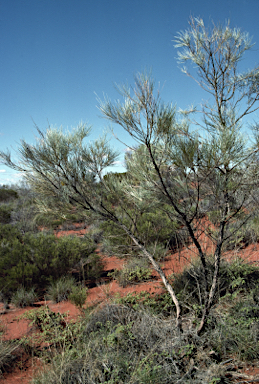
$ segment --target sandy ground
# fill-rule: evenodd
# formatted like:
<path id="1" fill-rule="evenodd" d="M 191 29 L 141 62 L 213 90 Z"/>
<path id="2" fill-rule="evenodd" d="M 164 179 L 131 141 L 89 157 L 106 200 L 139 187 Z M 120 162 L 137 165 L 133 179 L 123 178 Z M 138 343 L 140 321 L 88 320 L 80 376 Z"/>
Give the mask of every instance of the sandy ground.
<path id="1" fill-rule="evenodd" d="M 86 305 L 96 304 L 102 302 L 108 301 L 116 294 L 123 296 L 130 292 L 138 292 L 142 291 L 155 292 L 162 292 L 163 288 L 155 272 L 154 275 L 154 280 L 144 283 L 129 286 L 122 288 L 115 280 L 108 283 L 102 282 L 96 287 L 89 289 Z M 4 311 L 3 305 L 0 304 L 0 321 L 1 329 L 4 329 L 4 338 L 7 340 L 14 340 L 31 334 L 32 329 L 29 325 L 29 320 L 23 319 L 19 319 L 22 314 L 33 308 L 19 309 L 12 306 L 9 310 Z M 19 366 L 15 368 L 13 372 L 3 375 L 0 381 L 9 384 L 28 384 L 33 376 L 41 367 L 41 361 L 37 358 L 28 358 L 25 353 L 20 359 Z M 180 256 L 178 252 L 168 256 L 162 264 L 164 272 L 168 275 L 181 271 L 185 265 L 190 263 L 195 257 L 194 249 L 191 247 L 183 251 Z M 36 306 L 48 305 L 53 312 L 68 313 L 68 322 L 74 319 L 81 313 L 74 305 L 69 302 L 64 302 L 56 304 L 49 302 L 39 302 Z M 247 261 L 253 263 L 259 263 L 259 244 L 254 244 L 247 247 L 239 252 L 239 255 Z M 115 257 L 102 256 L 104 264 L 104 270 L 108 271 L 122 268 L 124 261 Z M 74 229 L 76 230 L 59 231 L 57 234 L 58 237 L 66 235 L 75 234 L 82 236 L 86 233 L 86 229 Z M 250 367 L 242 373 L 248 375 L 247 382 L 252 383 L 252 376 L 259 374 L 259 369 Z M 228 259 L 239 256 L 230 251 L 226 256 Z M 212 249 L 214 245 L 204 243 L 204 247 L 208 249 Z M 200 236 L 205 236 L 202 232 Z"/>

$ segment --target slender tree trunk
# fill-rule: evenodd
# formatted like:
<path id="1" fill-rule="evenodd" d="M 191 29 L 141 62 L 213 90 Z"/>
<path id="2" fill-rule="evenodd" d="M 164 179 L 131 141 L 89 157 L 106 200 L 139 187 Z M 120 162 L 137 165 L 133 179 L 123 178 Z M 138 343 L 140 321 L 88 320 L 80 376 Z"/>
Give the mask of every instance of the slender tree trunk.
<path id="1" fill-rule="evenodd" d="M 214 258 L 215 260 L 214 265 L 214 269 L 213 278 L 210 290 L 206 301 L 204 305 L 204 308 L 202 318 L 198 328 L 197 329 L 197 333 L 199 334 L 203 331 L 205 326 L 207 322 L 209 313 L 212 306 L 216 291 L 218 279 L 219 279 L 219 272 L 221 257 L 221 252 L 223 241 L 224 232 L 226 223 L 225 220 L 221 223 L 220 236 L 220 238 L 217 245 L 215 252 Z"/>
<path id="2" fill-rule="evenodd" d="M 116 224 L 119 227 L 131 238 L 134 243 L 142 252 L 145 255 L 152 265 L 155 271 L 157 271 L 160 276 L 163 283 L 166 289 L 170 295 L 175 305 L 176 309 L 176 325 L 180 332 L 182 332 L 182 328 L 181 309 L 180 304 L 174 291 L 172 287 L 166 277 L 163 271 L 152 255 L 149 253 L 139 239 L 133 235 L 131 231 L 122 223 L 119 220 L 114 213 L 113 213 L 102 204 L 101 203 L 101 207 L 105 210 L 105 213 L 100 211 L 98 212 L 100 216 L 110 220 Z"/>
<path id="3" fill-rule="evenodd" d="M 148 259 L 152 265 L 155 271 L 157 271 L 160 276 L 163 283 L 166 289 L 170 295 L 175 305 L 176 309 L 176 325 L 180 332 L 182 332 L 182 328 L 181 309 L 180 304 L 175 293 L 166 276 L 161 268 L 154 258 L 146 249 L 141 243 L 128 229 L 125 225 L 116 223 L 128 234 L 128 235 L 137 246 Z"/>
<path id="4" fill-rule="evenodd" d="M 202 318 L 198 328 L 197 327 L 197 332 L 198 334 L 202 333 L 207 322 L 209 313 L 212 306 L 216 291 L 217 284 L 219 276 L 220 258 L 220 254 L 216 254 L 215 257 L 214 271 L 212 284 L 211 287 L 208 297 L 208 299 L 204 305 L 204 308 Z"/>

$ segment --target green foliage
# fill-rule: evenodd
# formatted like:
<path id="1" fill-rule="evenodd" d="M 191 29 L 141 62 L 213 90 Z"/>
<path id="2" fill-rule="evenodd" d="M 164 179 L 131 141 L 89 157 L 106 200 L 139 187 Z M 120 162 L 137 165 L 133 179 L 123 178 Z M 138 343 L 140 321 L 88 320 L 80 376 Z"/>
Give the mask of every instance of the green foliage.
<path id="1" fill-rule="evenodd" d="M 33 309 L 24 313 L 21 317 L 27 319 L 31 321 L 30 325 L 33 326 L 35 325 L 39 330 L 45 332 L 46 330 L 50 331 L 52 327 L 57 326 L 55 325 L 60 325 L 61 321 L 62 323 L 66 315 L 61 315 L 60 313 L 56 313 L 50 310 L 50 309 L 47 305 L 36 309 Z"/>
<path id="2" fill-rule="evenodd" d="M 127 255 L 136 255 L 138 251 L 132 242 L 122 229 L 118 228 L 114 223 L 106 221 L 108 222 L 104 222 L 100 223 L 100 228 L 103 233 L 103 238 L 101 243 L 103 252 L 109 255 L 114 255 L 118 257 L 124 257 Z"/>
<path id="3" fill-rule="evenodd" d="M 17 351 L 18 353 L 21 345 L 20 341 L 14 340 L 16 341 L 9 341 L 3 340 L 1 337 L 0 342 L 0 376 L 8 367 L 10 370 L 10 367 L 14 366 L 17 355 Z"/>
<path id="4" fill-rule="evenodd" d="M 33 305 L 37 300 L 37 296 L 34 288 L 27 290 L 23 287 L 20 287 L 13 295 L 11 301 L 16 307 L 20 307 L 22 308 L 24 307 Z"/>
<path id="5" fill-rule="evenodd" d="M 47 292 L 47 298 L 53 302 L 56 303 L 68 300 L 69 296 L 73 292 L 73 288 L 76 284 L 76 282 L 74 278 L 63 276 L 58 280 L 54 282 L 48 287 Z"/>
<path id="6" fill-rule="evenodd" d="M 174 305 L 171 297 L 167 292 L 160 294 L 154 292 L 150 293 L 145 291 L 140 291 L 142 292 L 136 293 L 137 292 L 129 293 L 122 297 L 117 296 L 115 301 L 119 304 L 126 305 L 136 310 L 141 310 L 139 309 L 144 308 L 152 313 L 152 314 L 166 317 L 171 316 L 174 311 Z"/>
<path id="7" fill-rule="evenodd" d="M 230 224 L 225 234 L 230 238 L 224 243 L 224 251 L 234 250 L 232 249 L 238 250 L 246 247 L 251 244 L 257 243 L 259 239 L 259 221 L 258 212 L 255 212 L 253 216 L 248 222 L 241 226 L 242 222 L 241 217 L 234 222 Z M 211 213 L 209 213 L 209 220 L 211 217 Z M 213 230 L 212 233 L 213 235 Z"/>
<path id="8" fill-rule="evenodd" d="M 3 294 L 11 293 L 15 291 L 18 287 L 24 283 L 27 285 L 29 285 L 31 274 L 33 268 L 28 268 L 24 261 L 27 250 L 26 246 L 23 241 L 23 238 L 19 230 L 15 227 L 11 225 L 0 225 L 0 288 Z"/>
<path id="9" fill-rule="evenodd" d="M 256 213 L 255 217 L 244 226 L 243 226 L 241 230 L 240 229 L 242 240 L 242 246 L 244 247 L 249 245 L 249 244 L 258 242 L 259 238 L 259 217 Z"/>
<path id="10" fill-rule="evenodd" d="M 62 359 L 61 355 L 57 357 L 52 367 L 55 371 L 47 377 L 50 383 L 54 382 L 55 378 L 60 377 L 60 382 L 69 383 L 75 380 L 84 382 L 107 383 L 117 383 L 119 382 L 128 383 L 132 381 L 142 383 L 155 383 L 159 379 L 159 383 L 164 383 L 163 376 L 166 362 L 163 363 L 164 356 L 159 353 L 160 349 L 159 333 L 164 341 L 161 330 L 161 324 L 150 316 L 136 313 L 126 307 L 112 306 L 108 306 L 103 309 L 100 309 L 89 317 L 88 322 L 81 328 L 83 332 L 78 337 L 72 353 L 67 350 L 65 352 L 65 360 Z M 174 368 L 167 365 L 167 376 L 174 373 Z M 39 382 L 44 382 L 45 373 Z"/>
<path id="11" fill-rule="evenodd" d="M 4 205 L 0 205 L 0 223 L 2 224 L 6 224 L 10 223 L 11 219 L 12 205 L 2 204 Z"/>
<path id="12" fill-rule="evenodd" d="M 220 274 L 218 279 L 214 303 L 218 301 L 218 299 L 228 293 L 233 294 L 238 294 L 241 292 L 248 292 L 257 286 L 259 278 L 259 269 L 255 266 L 247 263 L 243 260 L 238 258 L 231 262 L 222 261 L 220 269 Z M 197 314 L 201 315 L 201 310 L 204 298 L 204 278 L 202 265 L 199 260 L 194 260 L 191 266 L 186 267 L 182 273 L 172 275 L 170 281 L 179 299 L 184 306 L 184 311 L 194 310 Z M 214 267 L 212 257 L 208 261 L 208 281 L 211 283 L 213 276 Z"/>
<path id="13" fill-rule="evenodd" d="M 22 141 L 19 151 L 23 168 L 12 162 L 10 154 L 1 152 L 0 156 L 6 164 L 17 170 L 25 170 L 27 179 L 38 196 L 37 206 L 42 215 L 41 219 L 58 220 L 73 219 L 73 209 L 101 222 L 100 230 L 105 238 L 104 249 L 122 256 L 137 256 L 144 253 L 154 266 L 168 249 L 179 249 L 190 241 L 200 259 L 182 273 L 169 278 L 176 296 L 172 292 L 161 295 L 142 293 L 119 299 L 124 305 L 106 306 L 89 316 L 88 321 L 73 341 L 54 361 L 54 373 L 45 375 L 45 381 L 64 384 L 73 382 L 98 383 L 184 383 L 221 382 L 221 376 L 211 363 L 210 353 L 212 346 L 220 358 L 229 353 L 239 358 L 254 359 L 259 358 L 258 349 L 258 270 L 237 261 L 231 264 L 221 263 L 223 251 L 247 244 L 254 238 L 258 239 L 258 227 L 249 228 L 249 221 L 257 215 L 259 130 L 256 125 L 254 143 L 248 143 L 240 122 L 257 109 L 259 68 L 255 68 L 243 74 L 238 72 L 238 66 L 244 53 L 252 47 L 250 39 L 238 29 L 213 25 L 211 29 L 205 28 L 203 20 L 191 18 L 190 29 L 179 33 L 176 39 L 180 63 L 191 62 L 197 70 L 196 82 L 210 95 L 211 103 L 205 101 L 202 106 L 203 116 L 198 131 L 192 128 L 189 111 L 182 111 L 186 118 L 180 119 L 172 105 L 164 105 L 154 92 L 155 84 L 151 77 L 142 74 L 136 77 L 135 88 L 122 87 L 120 91 L 125 100 L 113 103 L 107 100 L 99 105 L 103 115 L 113 123 L 119 124 L 137 143 L 126 157 L 127 173 L 102 176 L 106 168 L 114 164 L 118 154 L 110 148 L 105 137 L 87 145 L 83 143 L 90 130 L 82 124 L 72 132 L 65 133 L 60 129 L 48 129 L 46 133 L 38 130 L 40 138 L 34 146 Z M 0 282 L 3 288 L 22 284 L 30 287 L 36 282 L 42 288 L 48 282 L 55 281 L 49 291 L 54 301 L 70 298 L 81 307 L 86 295 L 72 282 L 59 277 L 76 267 L 79 272 L 79 279 L 86 282 L 98 263 L 89 238 L 85 249 L 79 240 L 56 240 L 44 234 L 22 236 L 13 229 L 14 237 L 1 237 L 0 252 Z M 148 268 L 133 261 L 115 275 L 122 285 L 150 278 L 151 274 Z M 57 340 L 64 340 L 62 328 L 68 329 L 55 314 L 44 312 L 36 317 L 42 331 L 53 337 L 53 329 L 57 331 Z M 181 333 L 172 326 L 170 317 L 165 321 L 149 313 L 171 315 L 174 310 L 172 298 L 179 315 L 182 305 L 186 319 Z M 204 237 L 215 244 L 215 254 L 210 259 L 203 246 Z M 224 300 L 229 310 L 223 315 L 214 308 L 222 306 Z M 187 324 L 196 324 L 201 321 L 196 333 L 190 326 L 186 332 Z M 253 299 L 248 300 L 248 290 L 253 290 Z M 101 232 L 93 236 L 97 242 Z M 234 304 L 226 303 L 230 297 Z"/>
<path id="14" fill-rule="evenodd" d="M 36 215 L 37 211 L 35 202 L 36 200 L 36 196 L 33 192 L 31 188 L 29 188 L 27 184 L 22 183 L 17 187 L 17 191 L 19 196 L 13 204 L 12 219 L 12 223 L 16 225 L 22 233 L 32 232 L 36 233 L 38 230 L 36 222 Z"/>
<path id="15" fill-rule="evenodd" d="M 241 259 L 237 259 L 232 263 L 224 262 L 221 265 L 220 277 L 218 281 L 217 290 L 217 294 L 215 297 L 215 304 L 221 298 L 230 295 L 234 298 L 240 295 L 252 293 L 255 299 L 259 301 L 258 285 L 259 277 L 259 270 L 257 266 L 245 262 Z M 201 304 L 203 286 L 201 264 L 197 261 L 180 273 L 172 275 L 169 279 L 183 307 L 184 313 L 189 313 L 193 314 L 197 317 L 201 317 L 202 302 Z M 130 293 L 123 297 L 117 297 L 116 299 L 119 304 L 128 305 L 138 311 L 142 306 L 157 315 L 170 316 L 174 310 L 174 306 L 171 296 L 166 292 L 161 294 L 142 291 L 139 293 Z M 212 273 L 212 265 L 210 272 Z M 211 280 L 213 275 L 210 275 Z"/>
<path id="16" fill-rule="evenodd" d="M 4 186 L 3 186 L 1 187 L 0 188 L 0 224 L 7 224 L 11 222 L 12 218 L 12 212 L 15 206 L 19 196 L 18 195 L 17 191 L 8 187 Z"/>
<path id="17" fill-rule="evenodd" d="M 84 305 L 87 298 L 87 293 L 88 289 L 85 287 L 77 286 L 73 286 L 71 292 L 68 297 L 69 301 L 81 309 L 82 309 L 83 305 Z"/>
<path id="18" fill-rule="evenodd" d="M 197 337 L 196 333 L 189 330 L 183 332 L 180 338 L 169 317 L 166 322 L 159 317 L 151 315 L 147 305 L 143 311 L 144 301 L 154 302 L 154 295 L 150 295 L 145 291 L 135 297 L 135 307 L 130 302 L 130 294 L 127 301 L 131 307 L 125 305 L 126 301 L 119 305 L 106 305 L 80 319 L 80 327 L 76 326 L 68 331 L 62 320 L 55 320 L 60 316 L 53 313 L 53 320 L 41 309 L 42 316 L 36 315 L 42 319 L 37 320 L 42 328 L 47 340 L 57 340 L 58 349 L 62 346 L 62 353 L 56 353 L 51 365 L 41 375 L 34 379 L 34 384 L 58 383 L 69 384 L 75 381 L 102 383 L 147 383 L 151 384 L 176 382 L 180 380 L 185 383 L 192 384 L 226 382 L 226 371 L 230 375 L 231 369 L 219 363 L 228 360 L 229 356 L 238 360 L 233 362 L 233 367 L 241 360 L 253 361 L 258 359 L 258 341 L 259 329 L 258 318 L 259 310 L 258 303 L 254 302 L 251 296 L 242 296 L 237 300 L 233 297 L 225 296 L 217 307 L 212 311 L 215 321 L 209 322 L 207 331 L 201 336 Z M 199 365 L 199 369 L 193 368 Z"/>
<path id="19" fill-rule="evenodd" d="M 38 226 L 41 226 L 55 230 L 66 230 L 70 226 L 74 230 L 74 223 L 82 222 L 82 227 L 87 219 L 82 209 L 75 204 L 70 210 L 67 210 L 66 214 L 59 214 L 54 208 L 51 212 L 51 209 L 47 209 L 42 212 L 37 211 L 35 216 L 35 220 Z"/>
<path id="20" fill-rule="evenodd" d="M 222 268 L 224 272 L 222 278 L 226 275 L 229 280 L 229 287 L 226 292 L 234 293 L 235 291 L 248 293 L 254 290 L 258 287 L 259 274 L 259 270 L 257 266 L 247 262 L 241 258 L 236 258 L 235 260 L 229 263 L 224 263 Z"/>
<path id="21" fill-rule="evenodd" d="M 25 289 L 35 287 L 38 291 L 42 291 L 49 283 L 56 280 L 76 267 L 79 280 L 97 277 L 101 269 L 101 265 L 99 257 L 92 253 L 96 247 L 92 241 L 75 237 L 64 237 L 57 239 L 54 235 L 42 233 L 35 234 L 27 233 L 23 236 L 16 227 L 9 225 L 2 225 L 0 228 L 0 289 L 4 294 L 9 295 L 22 285 Z"/>
<path id="22" fill-rule="evenodd" d="M 234 356 L 239 360 L 250 361 L 257 360 L 259 356 L 259 345 L 258 341 L 259 337 L 259 308 L 258 301 L 256 304 L 250 294 L 245 295 L 247 296 L 241 295 L 237 296 L 233 295 L 227 295 L 222 298 L 217 315 L 217 323 L 215 331 L 212 335 L 212 344 L 216 351 L 221 355 L 230 355 Z M 219 310 L 223 307 L 228 307 L 228 311 Z"/>
<path id="23" fill-rule="evenodd" d="M 103 264 L 100 256 L 96 253 L 90 253 L 88 257 L 83 259 L 80 261 L 78 266 L 80 269 L 80 274 L 79 272 L 80 279 L 84 282 L 86 282 L 86 280 L 96 280 L 100 277 L 101 273 L 103 270 Z M 94 248 L 92 249 L 95 249 L 95 245 Z"/>
<path id="24" fill-rule="evenodd" d="M 256 267 L 237 261 L 227 266 L 225 270 L 230 270 L 228 277 L 229 291 L 211 313 L 206 332 L 199 337 L 189 329 L 183 332 L 180 337 L 173 325 L 170 317 L 165 321 L 161 319 L 162 313 L 168 316 L 172 307 L 168 293 L 162 294 L 150 294 L 146 292 L 131 294 L 117 300 L 118 304 L 107 305 L 87 314 L 85 318 L 81 318 L 79 323 L 70 326 L 63 315 L 53 313 L 47 308 L 41 308 L 30 312 L 29 317 L 41 331 L 42 339 L 57 347 L 57 351 L 51 359 L 52 363 L 43 374 L 33 381 L 38 384 L 53 383 L 69 384 L 75 380 L 84 382 L 109 383 L 149 383 L 153 384 L 175 382 L 179 380 L 191 384 L 225 382 L 226 367 L 216 363 L 228 359 L 229 355 L 238 359 L 253 361 L 258 358 L 258 342 L 259 328 L 258 319 L 259 311 L 257 291 L 250 293 L 250 289 L 258 280 L 255 274 Z M 193 309 L 190 318 L 186 316 L 186 321 L 193 321 Z M 199 366 L 199 369 L 189 369 L 194 365 Z M 168 312 L 162 312 L 168 304 Z M 249 280 L 253 280 L 250 286 Z M 239 291 L 239 295 L 234 294 Z"/>
<path id="25" fill-rule="evenodd" d="M 34 309 L 26 312 L 20 317 L 30 320 L 30 326 L 36 327 L 40 332 L 39 342 L 43 342 L 47 343 L 58 351 L 65 347 L 69 350 L 75 341 L 76 333 L 79 335 L 80 323 L 74 324 L 69 323 L 66 318 L 67 314 L 56 313 L 50 310 L 49 306 L 44 306 L 37 309 Z M 33 340 L 34 336 L 30 336 L 23 339 L 23 343 L 28 345 L 33 344 Z"/>
<path id="26" fill-rule="evenodd" d="M 111 173 L 113 174 L 109 173 L 107 174 L 103 177 L 105 181 L 107 181 L 112 178 L 112 179 L 116 178 L 120 182 L 128 176 L 127 173 L 128 172 L 122 172 L 120 173 L 116 172 Z"/>
<path id="27" fill-rule="evenodd" d="M 130 284 L 134 284 L 142 281 L 146 281 L 152 278 L 152 271 L 149 266 L 147 261 L 145 259 L 141 258 L 132 258 L 125 264 L 121 270 L 116 270 L 108 275 L 113 277 L 117 280 L 120 285 L 124 287 Z"/>
<path id="28" fill-rule="evenodd" d="M 176 221 L 173 221 L 158 209 L 151 212 L 148 211 L 140 212 L 134 208 L 130 209 L 128 205 L 127 214 L 121 211 L 121 207 L 115 207 L 117 214 L 121 217 L 123 217 L 124 222 L 141 241 L 146 244 L 147 249 L 153 254 L 155 259 L 159 260 L 165 257 L 168 248 L 173 249 L 181 249 L 188 241 L 188 237 L 183 235 L 183 231 L 179 231 L 179 226 Z M 139 257 L 139 250 L 127 234 L 113 222 L 104 221 L 99 225 L 104 239 L 102 242 L 104 251 L 110 254 L 115 254 L 119 257 L 123 256 L 135 256 Z M 165 205 L 162 209 L 169 209 Z M 134 223 L 133 225 L 132 218 L 134 218 Z"/>
<path id="29" fill-rule="evenodd" d="M 73 343 L 67 345 L 60 354 L 55 354 L 51 361 L 51 365 L 48 365 L 38 377 L 34 378 L 34 384 L 70 384 L 74 382 L 95 383 L 155 384 L 159 383 L 164 384 L 182 382 L 189 384 L 212 383 L 213 377 L 224 376 L 224 366 L 220 369 L 215 370 L 214 361 L 209 356 L 210 347 L 208 337 L 197 337 L 194 333 L 184 332 L 180 337 L 170 321 L 165 321 L 157 316 L 152 316 L 148 311 L 134 310 L 128 306 L 110 304 L 97 309 L 80 320 L 81 327 L 76 329 Z M 203 353 L 204 345 L 207 350 Z M 65 331 L 60 330 L 60 334 Z"/>
<path id="30" fill-rule="evenodd" d="M 0 157 L 6 166 L 25 173 L 26 179 L 38 196 L 37 207 L 45 217 L 65 218 L 74 208 L 86 215 L 91 211 L 91 219 L 101 220 L 108 245 L 117 248 L 116 253 L 130 256 L 144 253 L 157 271 L 156 257 L 160 257 L 162 248 L 179 248 L 190 240 L 204 267 L 187 276 L 190 294 L 188 298 L 195 297 L 195 309 L 199 306 L 203 315 L 200 333 L 217 294 L 222 288 L 218 282 L 222 253 L 227 246 L 234 246 L 231 242 L 242 226 L 255 217 L 259 171 L 258 162 L 259 134 L 258 125 L 254 130 L 254 142 L 248 143 L 240 122 L 258 109 L 259 91 L 258 85 L 259 67 L 240 74 L 238 67 L 244 53 L 252 47 L 251 41 L 246 34 L 235 28 L 213 24 L 212 28 L 205 28 L 203 19 L 191 17 L 189 29 L 178 34 L 175 41 L 179 50 L 179 60 L 183 63 L 190 62 L 196 69 L 195 81 L 210 95 L 211 100 L 202 105 L 203 118 L 197 130 L 191 124 L 196 124 L 196 117 L 191 121 L 190 112 L 196 112 L 195 107 L 178 117 L 175 107 L 170 104 L 166 105 L 161 101 L 159 93 L 155 94 L 155 84 L 151 76 L 144 74 L 136 76 L 134 87 L 122 86 L 119 91 L 124 101 L 111 102 L 107 99 L 99 104 L 101 112 L 112 123 L 120 125 L 136 143 L 126 158 L 127 173 L 122 176 L 103 176 L 108 167 L 114 164 L 119 154 L 110 147 L 106 137 L 86 143 L 84 139 L 90 134 L 90 128 L 81 124 L 71 132 L 50 128 L 45 132 L 38 129 L 40 138 L 33 146 L 22 140 L 19 150 L 20 162 L 14 163 L 9 152 L 0 152 Z M 71 254 L 62 259 L 56 250 L 47 261 L 35 252 L 30 254 L 30 262 L 26 259 L 28 251 L 23 250 L 23 259 L 13 273 L 25 283 L 32 282 L 38 270 L 42 285 L 48 272 L 51 281 L 68 268 L 67 260 L 76 261 Z M 205 236 L 215 244 L 214 259 L 211 263 L 202 245 Z M 50 245 L 40 243 L 39 238 L 26 239 L 24 248 L 36 244 L 38 248 L 44 248 L 45 255 L 49 254 Z M 181 309 L 177 298 L 163 276 L 164 285 L 171 293 L 179 317 Z M 206 231 L 206 221 L 200 219 L 210 213 L 214 228 Z M 182 244 L 175 234 L 180 227 L 184 234 Z M 83 276 L 85 262 L 79 256 Z M 184 291 L 179 281 L 179 293 Z M 188 74 L 184 66 L 183 71 Z"/>
<path id="31" fill-rule="evenodd" d="M 11 200 L 17 199 L 18 198 L 18 194 L 16 190 L 12 189 L 7 186 L 1 186 L 0 189 L 0 203 L 5 202 L 5 203 Z"/>
<path id="32" fill-rule="evenodd" d="M 103 240 L 103 232 L 98 223 L 94 223 L 96 224 L 90 224 L 88 228 L 88 231 L 87 236 L 93 240 L 95 244 L 100 244 Z"/>

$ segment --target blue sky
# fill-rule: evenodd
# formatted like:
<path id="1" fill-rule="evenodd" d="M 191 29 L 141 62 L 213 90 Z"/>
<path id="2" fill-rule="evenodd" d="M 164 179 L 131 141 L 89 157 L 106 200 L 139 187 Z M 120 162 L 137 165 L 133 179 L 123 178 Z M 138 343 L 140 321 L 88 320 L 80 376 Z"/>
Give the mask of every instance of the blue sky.
<path id="1" fill-rule="evenodd" d="M 133 83 L 135 73 L 151 69 L 154 77 L 160 86 L 162 99 L 167 102 L 177 103 L 178 107 L 183 109 L 191 104 L 195 104 L 208 96 L 191 79 L 182 74 L 176 60 L 177 52 L 172 41 L 178 32 L 187 28 L 189 16 L 202 17 L 207 26 L 211 21 L 224 23 L 229 18 L 233 27 L 238 27 L 250 34 L 257 43 L 241 64 L 247 69 L 259 64 L 259 0 L 128 0 L 0 0 L 0 83 L 1 87 L 0 100 L 1 109 L 0 118 L 0 149 L 12 148 L 13 156 L 21 138 L 32 144 L 35 140 L 34 122 L 44 130 L 48 125 L 70 129 L 82 121 L 94 127 L 91 139 L 95 139 L 107 130 L 108 124 L 100 115 L 96 95 L 102 99 L 104 94 L 113 99 L 118 99 L 118 94 L 113 84 Z M 19 175 L 0 164 L 0 184 L 17 182 Z M 120 150 L 123 158 L 123 146 L 112 138 L 112 145 Z M 123 140 L 125 135 L 119 127 L 115 127 L 115 133 Z M 123 170 L 118 164 L 116 171 Z"/>

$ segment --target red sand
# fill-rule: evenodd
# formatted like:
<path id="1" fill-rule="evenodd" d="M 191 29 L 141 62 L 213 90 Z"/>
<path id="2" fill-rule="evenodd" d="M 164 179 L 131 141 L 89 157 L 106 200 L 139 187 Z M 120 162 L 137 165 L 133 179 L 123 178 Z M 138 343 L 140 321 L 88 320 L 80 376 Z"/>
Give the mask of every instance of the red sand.
<path id="1" fill-rule="evenodd" d="M 138 292 L 142 291 L 157 292 L 162 292 L 163 288 L 159 279 L 122 288 L 116 281 L 112 281 L 107 284 L 103 283 L 96 287 L 89 289 L 87 300 L 87 305 L 104 302 L 110 300 L 115 294 L 119 294 L 123 296 L 130 292 Z M 9 340 L 19 339 L 24 336 L 29 334 L 33 331 L 29 325 L 29 320 L 23 319 L 17 320 L 21 315 L 32 308 L 18 309 L 13 307 L 4 313 L 3 307 L 0 303 L 0 325 L 5 329 L 4 339 Z M 12 373 L 4 374 L 0 381 L 9 384 L 17 384 L 19 383 L 28 384 L 35 373 L 41 365 L 39 358 L 29 358 L 25 355 L 21 358 L 20 365 L 22 369 L 16 367 Z M 164 271 L 167 275 L 181 271 L 185 265 L 190 263 L 192 259 L 195 259 L 196 255 L 195 248 L 192 246 L 187 249 L 166 257 L 165 261 L 162 264 Z M 48 302 L 40 302 L 41 305 L 47 304 L 52 311 L 63 313 L 69 312 L 68 320 L 76 319 L 80 312 L 74 305 L 69 302 L 64 302 L 56 304 Z M 259 244 L 249 246 L 238 253 L 242 258 L 249 262 L 255 263 L 259 263 Z M 102 256 L 104 264 L 104 270 L 107 271 L 115 269 L 121 269 L 125 261 L 114 256 L 110 257 Z M 75 234 L 82 236 L 86 233 L 86 229 L 79 229 L 79 230 L 57 231 L 57 237 L 66 235 Z M 209 249 L 214 248 L 211 242 L 206 243 L 204 240 L 203 247 Z M 233 252 L 227 252 L 226 259 L 233 258 Z M 204 231 L 199 235 L 205 239 Z M 249 374 L 256 374 L 249 370 Z M 157 275 L 154 271 L 154 278 Z"/>
<path id="2" fill-rule="evenodd" d="M 74 235 L 81 237 L 84 236 L 87 231 L 87 228 L 81 228 L 82 227 L 82 223 L 74 223 L 73 226 L 75 229 L 64 230 L 59 230 L 55 231 L 56 237 L 58 238 L 63 236 Z M 79 228 L 80 229 L 77 229 L 75 228 Z"/>

